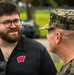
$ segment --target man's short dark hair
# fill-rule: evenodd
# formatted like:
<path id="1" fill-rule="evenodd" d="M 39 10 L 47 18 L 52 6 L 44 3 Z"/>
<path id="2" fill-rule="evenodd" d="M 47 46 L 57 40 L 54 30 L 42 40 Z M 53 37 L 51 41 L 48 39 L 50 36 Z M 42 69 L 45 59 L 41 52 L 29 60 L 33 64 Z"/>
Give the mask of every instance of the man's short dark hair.
<path id="1" fill-rule="evenodd" d="M 5 2 L 1 1 L 0 4 L 0 16 L 6 15 L 17 14 L 20 16 L 20 13 L 18 8 L 16 4 L 11 2 Z"/>

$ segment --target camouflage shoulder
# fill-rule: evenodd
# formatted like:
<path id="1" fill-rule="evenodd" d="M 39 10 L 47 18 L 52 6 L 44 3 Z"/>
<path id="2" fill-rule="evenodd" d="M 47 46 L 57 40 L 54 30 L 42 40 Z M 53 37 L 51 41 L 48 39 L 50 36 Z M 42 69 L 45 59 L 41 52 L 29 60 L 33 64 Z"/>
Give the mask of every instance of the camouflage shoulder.
<path id="1" fill-rule="evenodd" d="M 73 61 L 68 63 L 69 64 L 64 65 L 57 74 L 58 75 L 74 75 L 74 59 Z"/>

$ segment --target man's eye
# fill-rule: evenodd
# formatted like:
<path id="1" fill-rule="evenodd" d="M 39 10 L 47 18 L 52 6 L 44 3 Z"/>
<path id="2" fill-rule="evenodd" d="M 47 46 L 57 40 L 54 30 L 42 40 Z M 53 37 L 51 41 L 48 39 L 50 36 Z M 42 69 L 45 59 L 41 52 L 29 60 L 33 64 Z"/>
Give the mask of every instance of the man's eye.
<path id="1" fill-rule="evenodd" d="M 3 24 L 7 24 L 11 23 L 11 21 L 4 21 Z"/>
<path id="2" fill-rule="evenodd" d="M 16 19 L 12 22 L 19 22 L 19 19 Z"/>

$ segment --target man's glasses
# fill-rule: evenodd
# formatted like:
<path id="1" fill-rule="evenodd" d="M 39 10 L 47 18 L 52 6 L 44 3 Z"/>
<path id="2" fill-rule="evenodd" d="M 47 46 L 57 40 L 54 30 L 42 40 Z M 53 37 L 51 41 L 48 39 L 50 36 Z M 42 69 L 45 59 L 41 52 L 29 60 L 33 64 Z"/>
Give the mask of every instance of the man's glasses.
<path id="1" fill-rule="evenodd" d="M 21 19 L 14 19 L 13 21 L 9 20 L 6 20 L 2 22 L 0 22 L 0 24 L 2 24 L 6 27 L 8 28 L 11 27 L 11 26 L 13 22 L 15 26 L 19 26 L 21 23 Z"/>

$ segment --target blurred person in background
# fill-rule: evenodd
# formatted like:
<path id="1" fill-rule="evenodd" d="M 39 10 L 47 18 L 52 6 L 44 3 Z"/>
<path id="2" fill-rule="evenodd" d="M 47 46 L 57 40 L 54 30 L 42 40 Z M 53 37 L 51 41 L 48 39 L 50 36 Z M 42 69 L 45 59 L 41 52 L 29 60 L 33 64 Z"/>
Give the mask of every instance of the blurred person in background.
<path id="1" fill-rule="evenodd" d="M 74 75 L 74 11 L 70 10 L 62 9 L 51 9 L 50 12 L 50 17 L 49 24 L 46 25 L 39 29 L 44 30 L 48 30 L 47 37 L 47 38 L 49 45 L 50 51 L 56 54 L 61 58 L 64 63 L 64 64 L 60 70 L 57 74 L 58 75 Z"/>
<path id="2" fill-rule="evenodd" d="M 0 75 L 56 75 L 56 71 L 57 72 L 54 64 L 50 56 L 45 47 L 41 44 L 37 42 L 32 39 L 30 39 L 22 35 L 22 31 L 23 31 L 21 23 L 20 14 L 18 8 L 14 3 L 8 2 L 0 2 Z"/>

